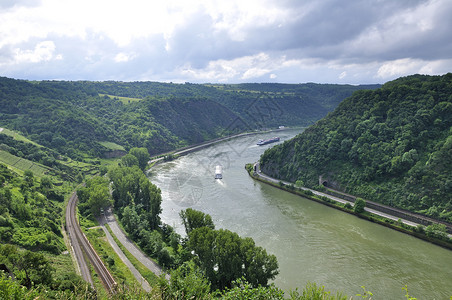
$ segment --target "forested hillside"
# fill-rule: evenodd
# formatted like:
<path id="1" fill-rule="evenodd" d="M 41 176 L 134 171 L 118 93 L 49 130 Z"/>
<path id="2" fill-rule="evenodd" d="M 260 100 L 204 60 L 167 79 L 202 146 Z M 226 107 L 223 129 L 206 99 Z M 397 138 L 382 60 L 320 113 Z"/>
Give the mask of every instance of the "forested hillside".
<path id="1" fill-rule="evenodd" d="M 380 89 L 356 92 L 340 104 L 335 111 L 293 139 L 266 151 L 260 159 L 263 172 L 278 178 L 293 181 L 300 180 L 307 186 L 314 187 L 319 184 L 319 175 L 323 176 L 329 185 L 364 198 L 426 214 L 433 217 L 452 221 L 452 73 L 441 76 L 426 76 L 416 75 L 398 79 L 387 83 Z"/>
<path id="2" fill-rule="evenodd" d="M 180 84 L 153 82 L 77 82 L 83 86 L 87 86 L 97 91 L 101 94 L 106 94 L 139 99 L 147 97 L 157 98 L 166 97 L 175 97 L 180 99 L 193 98 L 206 98 L 225 106 L 238 115 L 249 129 L 264 127 L 273 127 L 281 125 L 298 126 L 306 126 L 321 118 L 336 107 L 342 100 L 351 95 L 354 91 L 362 89 L 375 89 L 380 85 L 362 85 L 358 86 L 329 84 L 316 84 L 312 83 L 300 84 L 259 83 L 237 84 Z"/>
<path id="3" fill-rule="evenodd" d="M 178 84 L 151 82 L 87 82 L 47 81 L 31 82 L 0 77 L 0 126 L 21 132 L 30 139 L 69 157 L 80 160 L 87 156 L 102 156 L 108 149 L 98 142 L 110 142 L 123 146 L 126 150 L 135 147 L 146 147 L 153 154 L 233 133 L 280 126 L 306 126 L 323 117 L 341 101 L 355 90 L 376 87 L 368 86 L 303 84 L 296 85 L 268 84 L 219 85 Z"/>

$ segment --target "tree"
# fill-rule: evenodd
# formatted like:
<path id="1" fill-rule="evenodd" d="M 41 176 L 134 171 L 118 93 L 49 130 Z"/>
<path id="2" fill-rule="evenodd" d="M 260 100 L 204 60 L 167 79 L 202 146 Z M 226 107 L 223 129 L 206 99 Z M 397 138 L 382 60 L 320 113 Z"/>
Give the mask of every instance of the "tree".
<path id="1" fill-rule="evenodd" d="M 121 158 L 121 165 L 125 167 L 139 166 L 139 162 L 136 156 L 133 155 L 129 153 L 130 154 L 127 154 Z"/>
<path id="2" fill-rule="evenodd" d="M 164 276 L 160 277 L 159 284 L 160 293 L 163 299 L 210 299 L 210 284 L 207 278 L 205 278 L 201 270 L 195 266 L 192 262 L 187 262 L 176 269 L 170 272 L 171 276 L 169 281 Z"/>
<path id="3" fill-rule="evenodd" d="M 197 261 L 211 283 L 213 289 L 218 289 L 222 290 L 231 287 L 234 280 L 243 277 L 255 287 L 262 285 L 267 285 L 269 279 L 273 279 L 278 273 L 278 265 L 275 255 L 268 255 L 265 250 L 260 247 L 255 246 L 254 241 L 250 238 L 243 239 L 236 233 L 226 230 L 214 230 L 204 226 L 192 230 L 189 235 L 188 248 L 193 251 L 197 257 Z"/>
<path id="4" fill-rule="evenodd" d="M 42 284 L 48 285 L 52 283 L 54 270 L 45 256 L 41 253 L 36 253 L 28 250 L 20 251 L 16 246 L 5 244 L 7 245 L 0 245 L 0 262 L 6 265 L 14 274 L 16 278 L 20 283 L 28 288 Z"/>
<path id="5" fill-rule="evenodd" d="M 32 171 L 30 170 L 25 170 L 24 173 L 24 182 L 28 187 L 32 187 L 34 183 L 34 175 Z"/>
<path id="6" fill-rule="evenodd" d="M 148 150 L 145 148 L 139 148 L 135 147 L 130 150 L 129 153 L 137 158 L 139 168 L 144 171 L 150 159 L 150 156 Z"/>
<path id="7" fill-rule="evenodd" d="M 364 212 L 364 207 L 365 209 L 366 204 L 365 200 L 361 198 L 357 198 L 355 201 L 354 208 L 354 212 L 359 214 L 360 213 Z"/>
<path id="8" fill-rule="evenodd" d="M 185 209 L 187 210 L 182 210 L 179 215 L 181 218 L 184 225 L 185 229 L 187 235 L 193 230 L 197 228 L 204 227 L 204 226 L 212 229 L 216 229 L 213 222 L 211 216 L 200 211 L 195 210 L 190 208 Z"/>
<path id="9" fill-rule="evenodd" d="M 103 177 L 97 176 L 93 178 L 86 181 L 86 187 L 82 187 L 77 190 L 77 195 L 79 199 L 81 204 L 79 207 L 82 212 L 88 210 L 95 216 L 100 215 L 102 209 L 107 207 L 111 205 L 112 203 L 111 197 L 109 189 L 109 183 L 107 179 Z"/>
<path id="10" fill-rule="evenodd" d="M 149 224 L 150 229 L 156 229 L 160 225 L 161 201 L 161 192 L 159 188 L 150 182 L 148 178 L 144 174 L 136 165 L 132 167 L 117 167 L 110 170 L 109 175 L 112 182 L 112 195 L 115 207 L 118 211 L 119 214 L 123 208 L 127 206 L 135 206 L 136 211 L 140 218 L 145 218 Z"/>
<path id="11" fill-rule="evenodd" d="M 108 186 L 102 185 L 95 185 L 91 191 L 88 203 L 89 206 L 93 215 L 96 216 L 100 215 L 102 209 L 103 209 L 111 205 L 111 199 L 109 191 Z"/>
<path id="12" fill-rule="evenodd" d="M 28 288 L 41 284 L 49 285 L 52 281 L 52 276 L 54 271 L 49 262 L 43 254 L 30 251 L 26 250 L 20 257 L 17 263 L 18 268 L 24 272 L 25 276 L 23 279 L 25 284 Z"/>

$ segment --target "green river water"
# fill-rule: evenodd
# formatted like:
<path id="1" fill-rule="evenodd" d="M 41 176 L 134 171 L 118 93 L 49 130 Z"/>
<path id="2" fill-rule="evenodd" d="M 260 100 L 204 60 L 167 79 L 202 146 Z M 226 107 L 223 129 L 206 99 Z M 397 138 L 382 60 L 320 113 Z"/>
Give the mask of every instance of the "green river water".
<path id="1" fill-rule="evenodd" d="M 256 162 L 265 149 L 274 145 L 257 146 L 256 141 L 278 135 L 282 142 L 296 135 L 302 129 L 292 129 L 273 133 L 268 133 L 238 138 L 217 144 L 167 163 L 156 166 L 151 170 L 150 180 L 162 189 L 162 221 L 173 226 L 181 235 L 184 231 L 178 215 L 181 210 L 189 207 L 211 214 L 217 228 L 225 228 L 244 236 L 252 237 L 257 243 L 278 258 L 280 273 L 274 281 L 276 285 L 286 291 L 304 287 L 307 282 L 315 282 L 334 292 L 340 290 L 351 297 L 362 292 L 361 285 L 374 294 L 373 299 L 406 299 L 402 288 L 407 284 L 410 295 L 422 299 L 449 299 L 452 294 L 452 251 L 443 248 L 314 202 L 255 181 L 249 177 L 244 168 L 245 163 Z M 223 180 L 214 180 L 215 165 L 223 165 Z"/>

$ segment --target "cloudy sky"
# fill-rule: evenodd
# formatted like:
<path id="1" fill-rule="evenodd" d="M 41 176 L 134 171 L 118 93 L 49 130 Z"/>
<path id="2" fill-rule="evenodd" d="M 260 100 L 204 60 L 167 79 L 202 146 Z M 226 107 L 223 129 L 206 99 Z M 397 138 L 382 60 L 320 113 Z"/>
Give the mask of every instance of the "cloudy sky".
<path id="1" fill-rule="evenodd" d="M 446 0 L 238 0 L 0 0 L 0 76 L 22 79 L 105 80 L 138 81 L 142 80 L 203 83 L 208 82 L 233 83 L 245 82 L 328 83 L 383 83 L 398 77 L 413 74 L 443 74 L 452 71 L 452 0 Z"/>

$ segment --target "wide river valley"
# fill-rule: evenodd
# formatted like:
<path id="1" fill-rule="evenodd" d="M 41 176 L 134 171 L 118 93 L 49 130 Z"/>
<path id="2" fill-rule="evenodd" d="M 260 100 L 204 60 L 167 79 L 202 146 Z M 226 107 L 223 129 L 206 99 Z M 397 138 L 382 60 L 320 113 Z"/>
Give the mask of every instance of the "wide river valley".
<path id="1" fill-rule="evenodd" d="M 253 180 L 244 169 L 246 163 L 256 162 L 264 150 L 275 145 L 256 146 L 257 140 L 280 136 L 282 143 L 300 133 L 303 129 L 292 129 L 283 131 L 241 137 L 217 144 L 152 168 L 149 179 L 162 190 L 162 221 L 175 227 L 180 234 L 185 233 L 179 217 L 180 210 L 190 207 L 211 215 L 217 228 L 224 228 L 254 239 L 257 244 L 278 258 L 280 273 L 274 281 L 276 285 L 286 291 L 302 288 L 309 282 L 314 282 L 333 292 L 341 291 L 351 297 L 363 292 L 361 285 L 373 293 L 372 299 L 406 299 L 402 288 L 407 284 L 410 295 L 419 299 L 449 299 L 452 294 L 452 251 L 440 247 L 300 197 Z M 215 165 L 222 165 L 223 180 L 214 180 Z"/>

